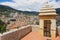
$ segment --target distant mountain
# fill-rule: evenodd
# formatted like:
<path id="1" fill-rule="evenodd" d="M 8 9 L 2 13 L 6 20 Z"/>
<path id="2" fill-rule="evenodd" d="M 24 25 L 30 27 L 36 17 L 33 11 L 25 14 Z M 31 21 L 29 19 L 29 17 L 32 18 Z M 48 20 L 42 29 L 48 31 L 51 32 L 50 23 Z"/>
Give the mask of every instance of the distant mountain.
<path id="1" fill-rule="evenodd" d="M 13 10 L 14 10 L 14 9 L 8 6 L 2 5 L 0 5 L 0 10 L 3 9 L 5 9 L 5 11 L 8 9 Z"/>
<path id="2" fill-rule="evenodd" d="M 16 13 L 16 12 L 20 14 L 21 13 L 28 15 L 38 15 L 39 13 L 40 12 L 31 11 L 27 11 L 17 10 L 8 6 L 2 5 L 0 5 L 0 15 L 7 15 L 10 16 L 8 15 L 12 13 Z M 56 11 L 56 13 L 60 15 L 60 8 L 57 8 Z"/>
<path id="3" fill-rule="evenodd" d="M 7 16 L 8 14 L 8 17 L 10 13 L 14 13 L 18 10 L 16 10 L 8 6 L 0 5 L 0 15 L 6 15 Z"/>
<path id="4" fill-rule="evenodd" d="M 15 12 L 19 13 L 22 13 L 28 15 L 38 15 L 39 13 L 40 12 L 31 11 L 33 12 L 29 11 L 25 11 L 17 10 L 8 6 L 2 5 L 0 5 L 0 15 L 9 15 L 11 13 L 17 13 Z"/>

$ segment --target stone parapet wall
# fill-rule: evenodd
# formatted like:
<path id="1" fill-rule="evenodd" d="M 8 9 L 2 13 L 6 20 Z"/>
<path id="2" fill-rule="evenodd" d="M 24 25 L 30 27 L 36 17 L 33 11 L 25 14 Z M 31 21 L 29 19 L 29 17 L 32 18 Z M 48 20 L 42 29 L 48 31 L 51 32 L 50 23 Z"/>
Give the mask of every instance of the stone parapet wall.
<path id="1" fill-rule="evenodd" d="M 26 35 L 32 31 L 32 30 L 31 26 L 27 25 L 29 26 L 26 26 L 16 29 L 11 30 L 2 34 L 0 34 L 0 40 L 19 40 Z"/>
<path id="2" fill-rule="evenodd" d="M 32 32 L 40 32 L 40 28 L 39 25 L 31 25 L 32 29 Z"/>

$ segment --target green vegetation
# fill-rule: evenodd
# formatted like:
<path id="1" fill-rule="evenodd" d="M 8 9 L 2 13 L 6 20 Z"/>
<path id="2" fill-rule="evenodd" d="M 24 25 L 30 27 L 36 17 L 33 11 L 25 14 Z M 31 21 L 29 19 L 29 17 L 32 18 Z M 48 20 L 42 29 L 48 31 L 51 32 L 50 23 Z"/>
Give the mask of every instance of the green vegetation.
<path id="1" fill-rule="evenodd" d="M 0 33 L 6 32 L 6 25 L 0 18 Z"/>

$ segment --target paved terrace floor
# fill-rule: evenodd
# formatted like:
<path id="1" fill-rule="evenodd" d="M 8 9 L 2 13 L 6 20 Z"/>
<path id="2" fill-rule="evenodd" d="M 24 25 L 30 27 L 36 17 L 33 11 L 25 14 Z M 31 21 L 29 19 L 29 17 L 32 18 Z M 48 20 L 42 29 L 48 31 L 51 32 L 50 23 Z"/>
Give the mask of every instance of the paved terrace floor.
<path id="1" fill-rule="evenodd" d="M 60 40 L 60 36 L 59 36 L 55 38 L 54 38 L 42 37 L 40 36 L 39 32 L 32 32 L 30 33 L 20 40 L 45 40 L 49 39 L 54 40 Z"/>

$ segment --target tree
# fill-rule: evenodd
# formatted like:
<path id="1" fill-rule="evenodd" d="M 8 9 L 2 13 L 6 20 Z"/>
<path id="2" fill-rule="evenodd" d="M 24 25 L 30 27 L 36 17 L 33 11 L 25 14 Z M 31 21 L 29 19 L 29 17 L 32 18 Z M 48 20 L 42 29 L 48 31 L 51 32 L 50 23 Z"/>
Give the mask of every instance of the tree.
<path id="1" fill-rule="evenodd" d="M 0 18 L 0 33 L 6 32 L 6 25 Z"/>

